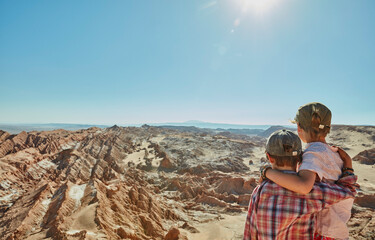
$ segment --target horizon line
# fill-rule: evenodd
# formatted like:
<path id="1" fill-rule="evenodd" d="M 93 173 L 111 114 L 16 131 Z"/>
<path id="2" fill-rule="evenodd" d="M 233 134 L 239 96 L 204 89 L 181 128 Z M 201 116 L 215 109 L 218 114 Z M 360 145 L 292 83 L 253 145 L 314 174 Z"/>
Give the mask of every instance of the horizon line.
<path id="1" fill-rule="evenodd" d="M 228 125 L 251 126 L 295 126 L 295 124 L 255 124 L 233 123 L 211 122 L 200 121 L 196 120 L 187 120 L 189 121 L 177 122 L 164 122 L 132 123 L 82 123 L 60 122 L 45 122 L 47 123 L 39 122 L 22 122 L 14 123 L 4 122 L 0 122 L 0 125 L 81 125 L 104 126 L 108 126 L 108 127 L 116 125 L 120 126 L 143 125 L 158 124 L 156 125 L 169 124 L 215 124 Z M 371 124 L 357 124 L 337 123 L 333 123 L 330 125 L 339 125 L 362 126 L 375 126 L 375 125 Z"/>

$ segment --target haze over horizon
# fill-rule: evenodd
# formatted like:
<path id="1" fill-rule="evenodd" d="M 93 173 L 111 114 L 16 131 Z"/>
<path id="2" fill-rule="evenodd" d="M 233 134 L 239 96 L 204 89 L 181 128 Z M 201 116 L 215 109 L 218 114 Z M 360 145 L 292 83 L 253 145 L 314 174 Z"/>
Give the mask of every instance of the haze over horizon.
<path id="1" fill-rule="evenodd" d="M 333 114 L 332 124 L 375 125 L 375 45 L 375 2 L 370 0 L 358 1 L 342 0 L 322 1 L 272 0 L 232 0 L 202 1 L 194 0 L 189 2 L 173 1 L 146 2 L 138 1 L 65 1 L 61 2 L 39 1 L 0 1 L 0 123 L 53 123 L 98 124 L 102 125 L 181 122 L 197 119 L 204 122 L 255 125 L 289 125 L 299 106 L 314 101 L 322 102 L 330 108 Z"/>

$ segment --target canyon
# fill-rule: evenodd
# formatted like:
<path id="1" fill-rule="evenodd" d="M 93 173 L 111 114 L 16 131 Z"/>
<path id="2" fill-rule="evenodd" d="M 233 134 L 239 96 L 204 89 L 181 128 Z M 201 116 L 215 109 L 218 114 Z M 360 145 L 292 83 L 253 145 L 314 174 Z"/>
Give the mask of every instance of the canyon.
<path id="1" fill-rule="evenodd" d="M 156 127 L 145 125 L 141 127 L 120 127 L 115 125 L 107 128 L 94 127 L 74 131 L 62 130 L 21 132 L 14 135 L 0 129 L 0 227 L 1 239 L 205 239 L 241 239 L 250 195 L 257 184 L 259 176 L 259 168 L 266 160 L 264 155 L 265 145 L 268 135 L 278 127 L 246 135 L 240 131 L 213 130 L 191 127 Z M 374 172 L 375 126 L 353 126 L 335 125 L 328 138 L 329 143 L 343 147 L 353 158 L 353 165 L 361 186 L 352 211 L 352 217 L 349 223 L 351 239 L 375 239 L 375 181 Z"/>

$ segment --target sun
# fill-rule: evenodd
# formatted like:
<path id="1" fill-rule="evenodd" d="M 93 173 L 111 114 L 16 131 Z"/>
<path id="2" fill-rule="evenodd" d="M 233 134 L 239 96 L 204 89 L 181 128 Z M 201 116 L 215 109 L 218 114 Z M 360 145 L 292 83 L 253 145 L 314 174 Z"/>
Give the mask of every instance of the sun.
<path id="1" fill-rule="evenodd" d="M 247 12 L 250 11 L 255 13 L 256 14 L 262 15 L 271 10 L 277 3 L 281 1 L 282 0 L 239 0 L 241 5 L 242 10 L 243 12 Z"/>

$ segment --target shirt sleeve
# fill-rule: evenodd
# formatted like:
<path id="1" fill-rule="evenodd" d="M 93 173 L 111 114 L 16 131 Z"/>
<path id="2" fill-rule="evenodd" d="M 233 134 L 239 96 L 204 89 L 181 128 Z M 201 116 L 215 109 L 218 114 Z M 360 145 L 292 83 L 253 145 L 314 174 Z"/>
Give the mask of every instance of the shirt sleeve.
<path id="1" fill-rule="evenodd" d="M 308 195 L 308 207 L 309 207 L 308 211 L 312 213 L 322 210 L 324 208 L 334 204 L 342 200 L 349 198 L 354 198 L 356 194 L 356 190 L 360 186 L 356 184 L 357 176 L 348 176 L 341 179 L 337 182 L 339 184 L 320 183 L 316 183 L 311 191 Z"/>
<path id="2" fill-rule="evenodd" d="M 250 240 L 250 219 L 252 200 L 250 200 L 248 211 L 248 213 L 246 219 L 245 227 L 244 231 L 244 235 L 243 240 Z"/>
<path id="3" fill-rule="evenodd" d="M 321 165 L 324 164 L 319 158 L 316 153 L 312 152 L 307 152 L 303 154 L 303 158 L 302 163 L 299 168 L 298 171 L 305 170 L 311 171 L 317 174 L 320 180 L 324 179 L 323 178 L 323 174 L 322 169 L 324 169 L 324 166 Z"/>
<path id="4" fill-rule="evenodd" d="M 244 231 L 244 235 L 243 240 L 250 240 L 251 238 L 251 220 L 252 214 L 256 214 L 254 212 L 254 201 L 259 190 L 259 186 L 260 188 L 259 184 L 254 190 L 251 196 L 248 209 L 248 213 L 246 219 L 245 227 Z M 253 231 L 255 230 L 254 228 Z"/>
<path id="5" fill-rule="evenodd" d="M 336 183 L 338 183 L 337 184 L 348 189 L 355 195 L 360 187 L 360 186 L 357 182 L 357 176 L 355 175 L 351 175 L 340 178 Z"/>

